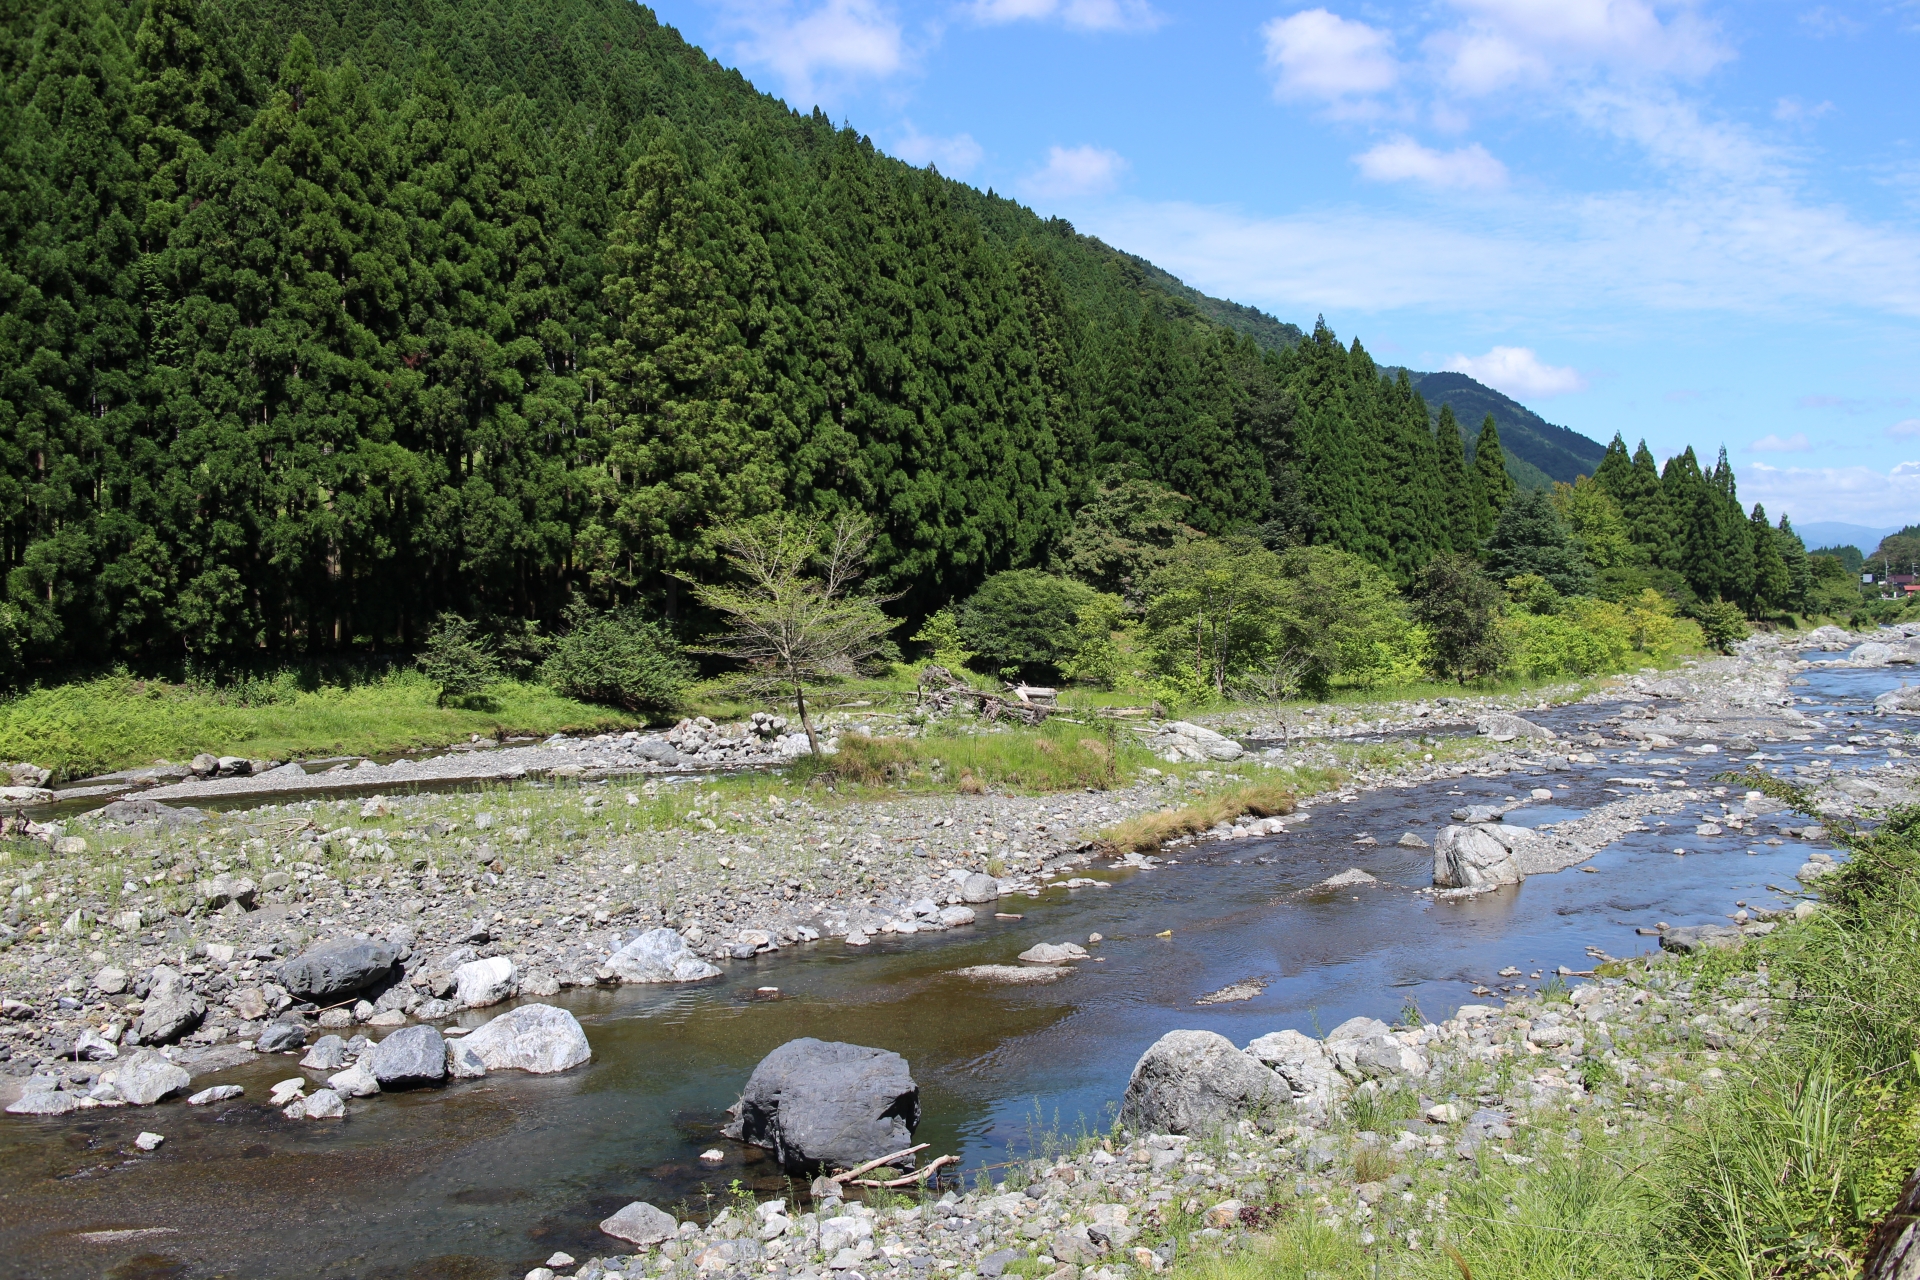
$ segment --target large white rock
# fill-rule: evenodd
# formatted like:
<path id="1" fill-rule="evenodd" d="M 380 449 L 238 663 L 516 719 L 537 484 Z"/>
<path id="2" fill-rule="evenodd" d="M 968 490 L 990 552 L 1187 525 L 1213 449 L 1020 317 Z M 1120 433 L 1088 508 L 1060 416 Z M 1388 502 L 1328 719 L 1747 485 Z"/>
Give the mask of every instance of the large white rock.
<path id="1" fill-rule="evenodd" d="M 577 1019 L 567 1010 L 544 1004 L 526 1004 L 497 1017 L 459 1042 L 459 1052 L 473 1055 L 488 1071 L 512 1069 L 544 1074 L 565 1071 L 589 1061 L 592 1049 Z"/>
<path id="2" fill-rule="evenodd" d="M 1283 1078 L 1294 1095 L 1295 1109 L 1324 1118 L 1345 1091 L 1345 1081 L 1321 1042 L 1295 1030 L 1283 1030 L 1259 1037 L 1247 1045 L 1246 1054 Z"/>
<path id="3" fill-rule="evenodd" d="M 1244 750 L 1239 743 L 1212 730 L 1189 722 L 1168 722 L 1159 727 L 1157 735 L 1147 743 L 1155 753 L 1170 762 L 1232 761 L 1244 755 Z"/>
<path id="4" fill-rule="evenodd" d="M 669 928 L 660 927 L 645 932 L 618 950 L 608 959 L 606 967 L 624 982 L 640 983 L 690 982 L 716 976 L 722 971 L 695 955 L 681 935 Z"/>
<path id="5" fill-rule="evenodd" d="M 456 1001 L 468 1008 L 484 1008 L 504 1001 L 513 995 L 516 987 L 514 966 L 507 956 L 495 956 L 463 964 L 454 971 Z"/>
<path id="6" fill-rule="evenodd" d="M 606 1233 L 629 1243 L 645 1247 L 670 1239 L 677 1233 L 677 1223 L 672 1216 L 646 1202 L 632 1202 L 601 1223 L 599 1228 Z"/>
<path id="7" fill-rule="evenodd" d="M 101 1082 L 112 1084 L 122 1097 L 134 1105 L 150 1105 L 174 1094 L 185 1092 L 191 1084 L 191 1074 L 151 1049 L 136 1053 L 101 1075 Z"/>
<path id="8" fill-rule="evenodd" d="M 1508 740 L 1516 738 L 1527 738 L 1551 740 L 1555 736 L 1552 731 L 1515 714 L 1495 711 L 1479 720 L 1478 724 L 1479 732 L 1497 740 Z"/>
<path id="9" fill-rule="evenodd" d="M 1905 685 L 1901 687 L 1884 693 L 1876 697 L 1873 704 L 1876 711 L 1897 714 L 1920 713 L 1920 685 Z"/>
<path id="10" fill-rule="evenodd" d="M 1484 888 L 1520 882 L 1523 878 L 1509 844 L 1500 835 L 1515 829 L 1499 828 L 1483 825 L 1450 825 L 1441 831 L 1434 844 L 1433 865 L 1433 885 L 1446 888 Z"/>

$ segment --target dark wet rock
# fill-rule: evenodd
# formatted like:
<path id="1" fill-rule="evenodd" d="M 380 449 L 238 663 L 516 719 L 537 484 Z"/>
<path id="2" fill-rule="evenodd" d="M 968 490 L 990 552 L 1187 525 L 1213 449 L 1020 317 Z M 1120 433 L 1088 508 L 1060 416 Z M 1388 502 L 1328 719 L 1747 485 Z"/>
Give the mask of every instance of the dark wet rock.
<path id="1" fill-rule="evenodd" d="M 369 1069 L 383 1091 L 443 1083 L 447 1075 L 447 1043 L 437 1028 L 417 1024 L 395 1031 L 375 1046 Z"/>
<path id="2" fill-rule="evenodd" d="M 886 1050 L 802 1037 L 776 1049 L 757 1065 L 738 1103 L 735 1120 L 724 1130 L 728 1137 L 771 1149 L 785 1169 L 795 1172 L 821 1165 L 853 1166 L 908 1146 L 920 1118 L 919 1091 L 902 1056 Z"/>
<path id="3" fill-rule="evenodd" d="M 308 1033 L 306 1027 L 290 1022 L 275 1022 L 264 1027 L 256 1038 L 256 1049 L 261 1053 L 282 1052 L 298 1048 L 305 1044 Z"/>
<path id="4" fill-rule="evenodd" d="M 389 974 L 397 957 L 396 949 L 387 941 L 340 936 L 323 942 L 279 966 L 279 981 L 295 996 L 317 1002 L 328 1002 L 365 989 Z"/>
<path id="5" fill-rule="evenodd" d="M 1167 1033 L 1146 1050 L 1135 1067 L 1122 1100 L 1119 1123 L 1138 1132 L 1184 1134 L 1206 1131 L 1239 1116 L 1259 1112 L 1291 1101 L 1291 1092 L 1281 1079 L 1216 1032 L 1179 1030 Z"/>

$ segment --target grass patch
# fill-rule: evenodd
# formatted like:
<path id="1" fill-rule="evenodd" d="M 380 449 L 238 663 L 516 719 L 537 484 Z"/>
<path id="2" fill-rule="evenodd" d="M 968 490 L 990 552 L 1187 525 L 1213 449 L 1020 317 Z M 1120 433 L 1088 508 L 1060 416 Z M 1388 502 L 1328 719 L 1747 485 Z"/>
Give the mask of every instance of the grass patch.
<path id="1" fill-rule="evenodd" d="M 946 731 L 937 726 L 923 737 L 871 737 L 857 732 L 842 732 L 837 753 L 816 767 L 830 771 L 836 779 L 851 785 L 978 794 L 986 790 L 1037 793 L 1084 789 L 1105 790 L 1117 786 L 1153 757 L 1130 733 L 1056 720 L 1038 727 L 980 732 Z"/>
<path id="2" fill-rule="evenodd" d="M 1214 794 L 1182 808 L 1141 815 L 1118 824 L 1100 835 L 1100 842 L 1113 853 L 1143 852 L 1158 848 L 1169 840 L 1204 832 L 1219 823 L 1247 815 L 1262 817 L 1291 814 L 1298 795 L 1292 782 L 1259 780 Z M 1295 772 L 1294 781 L 1302 780 L 1302 773 Z"/>
<path id="3" fill-rule="evenodd" d="M 375 755 L 444 745 L 476 735 L 622 730 L 644 722 L 626 712 L 580 703 L 539 685 L 509 682 L 438 708 L 436 687 L 412 669 L 395 669 L 341 682 L 321 682 L 295 670 L 225 686 L 143 680 L 124 673 L 31 691 L 0 706 L 0 758 L 37 762 L 68 778 L 207 752 L 268 759 L 337 754 Z"/>

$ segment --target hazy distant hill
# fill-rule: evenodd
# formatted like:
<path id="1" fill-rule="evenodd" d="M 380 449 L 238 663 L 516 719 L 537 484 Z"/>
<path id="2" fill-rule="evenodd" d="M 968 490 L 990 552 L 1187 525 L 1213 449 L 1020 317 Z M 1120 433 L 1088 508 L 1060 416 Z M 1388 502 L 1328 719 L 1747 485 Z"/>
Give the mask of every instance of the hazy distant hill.
<path id="1" fill-rule="evenodd" d="M 1498 425 L 1502 447 L 1508 458 L 1508 469 L 1523 485 L 1539 488 L 1553 481 L 1571 482 L 1579 475 L 1593 473 L 1605 453 L 1605 445 L 1547 421 L 1513 399 L 1459 372 L 1412 373 L 1415 384 L 1436 417 L 1442 404 L 1450 404 L 1470 447 L 1486 415 L 1491 411 Z"/>

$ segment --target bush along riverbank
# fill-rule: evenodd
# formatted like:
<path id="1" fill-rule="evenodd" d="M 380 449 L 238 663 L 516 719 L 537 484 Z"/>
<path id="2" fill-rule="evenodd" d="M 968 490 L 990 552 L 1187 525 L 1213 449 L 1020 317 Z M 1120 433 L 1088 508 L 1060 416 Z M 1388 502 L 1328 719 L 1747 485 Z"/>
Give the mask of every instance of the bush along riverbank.
<path id="1" fill-rule="evenodd" d="M 1161 1273 L 1204 1280 L 1339 1276 L 1466 1277 L 1851 1276 L 1897 1241 L 1881 1224 L 1920 1152 L 1920 965 L 1920 810 L 1904 809 L 1871 834 L 1841 828 L 1853 858 L 1821 881 L 1823 899 L 1744 931 L 1669 936 L 1666 951 L 1604 964 L 1591 981 L 1556 979 L 1529 997 L 1427 1024 L 1412 1006 L 1399 1026 L 1357 1018 L 1319 1039 L 1283 1030 L 1238 1047 L 1209 1032 L 1171 1032 L 1141 1058 L 1113 1129 L 976 1176 L 974 1189 L 911 1201 L 883 1195 L 865 1204 L 842 1202 L 838 1186 L 816 1181 L 811 1207 L 746 1199 L 705 1223 L 668 1223 L 669 1238 L 639 1253 L 591 1260 L 574 1274 L 862 1276 L 1044 1276 L 1054 1280 L 1116 1280 Z M 1806 799 L 1771 780 L 1745 779 L 1794 804 Z"/>

